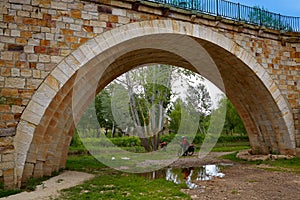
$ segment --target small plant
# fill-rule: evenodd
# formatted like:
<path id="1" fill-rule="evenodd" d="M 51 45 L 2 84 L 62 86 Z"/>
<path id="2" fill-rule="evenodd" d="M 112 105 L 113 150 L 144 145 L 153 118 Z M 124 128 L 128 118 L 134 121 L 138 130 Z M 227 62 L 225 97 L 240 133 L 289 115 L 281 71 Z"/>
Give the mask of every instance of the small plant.
<path id="1" fill-rule="evenodd" d="M 248 180 L 249 183 L 253 183 L 258 182 L 257 180 Z"/>
<path id="2" fill-rule="evenodd" d="M 65 180 L 62 179 L 59 179 L 55 182 L 60 183 Z"/>
<path id="3" fill-rule="evenodd" d="M 6 189 L 5 188 L 5 187 L 3 182 L 0 182 L 0 198 L 2 197 L 6 197 L 10 195 L 16 194 L 22 192 L 22 190 Z"/>
<path id="4" fill-rule="evenodd" d="M 234 189 L 230 192 L 233 194 L 238 194 L 238 191 L 235 189 Z"/>

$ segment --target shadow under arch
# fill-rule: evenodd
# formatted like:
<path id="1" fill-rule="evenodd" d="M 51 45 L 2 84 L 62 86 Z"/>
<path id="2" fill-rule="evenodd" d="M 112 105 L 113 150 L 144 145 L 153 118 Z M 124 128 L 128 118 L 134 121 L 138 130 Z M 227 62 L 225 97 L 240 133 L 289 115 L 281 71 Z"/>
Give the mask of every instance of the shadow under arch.
<path id="1" fill-rule="evenodd" d="M 274 151 L 281 153 L 293 153 L 295 148 L 294 133 L 294 127 L 291 113 L 287 103 L 274 82 L 263 67 L 246 51 L 239 46 L 232 40 L 204 26 L 184 22 L 169 20 L 155 20 L 149 21 L 137 22 L 119 27 L 106 32 L 88 41 L 68 56 L 56 66 L 39 87 L 21 116 L 14 142 L 15 147 L 16 173 L 18 181 L 25 180 L 30 176 L 39 176 L 48 175 L 64 166 L 70 140 L 75 128 L 74 120 L 72 114 L 72 102 L 73 88 L 79 71 L 84 70 L 79 74 L 89 77 L 86 81 L 99 91 L 107 84 L 115 78 L 136 66 L 147 63 L 161 63 L 184 67 L 198 72 L 211 81 L 227 94 L 239 112 L 246 126 L 252 147 L 258 152 L 267 153 Z M 77 99 L 82 100 L 86 97 L 87 101 L 80 101 L 81 111 L 87 106 L 92 95 L 84 92 Z M 199 53 L 184 42 L 198 45 Z M 93 77 L 97 75 L 102 75 L 101 82 Z M 208 67 L 214 62 L 215 69 Z M 100 68 L 104 63 L 109 68 Z M 179 56 L 178 52 L 184 54 Z"/>

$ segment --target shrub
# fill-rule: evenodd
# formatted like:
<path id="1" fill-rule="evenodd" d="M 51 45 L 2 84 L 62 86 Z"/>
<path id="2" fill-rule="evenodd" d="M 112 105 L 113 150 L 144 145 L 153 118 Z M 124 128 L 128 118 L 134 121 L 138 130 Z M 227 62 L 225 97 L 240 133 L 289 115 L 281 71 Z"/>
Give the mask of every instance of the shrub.
<path id="1" fill-rule="evenodd" d="M 71 140 L 70 146 L 74 147 L 78 147 L 83 146 L 81 139 L 78 134 L 76 130 L 75 131 Z"/>
<path id="2" fill-rule="evenodd" d="M 129 136 L 131 137 L 125 137 L 109 138 L 110 141 L 117 146 L 122 147 L 126 147 L 141 146 L 141 143 L 139 138 L 134 136 Z M 107 138 L 84 138 L 83 141 L 83 143 L 89 146 L 99 146 L 103 147 L 107 146 Z"/>

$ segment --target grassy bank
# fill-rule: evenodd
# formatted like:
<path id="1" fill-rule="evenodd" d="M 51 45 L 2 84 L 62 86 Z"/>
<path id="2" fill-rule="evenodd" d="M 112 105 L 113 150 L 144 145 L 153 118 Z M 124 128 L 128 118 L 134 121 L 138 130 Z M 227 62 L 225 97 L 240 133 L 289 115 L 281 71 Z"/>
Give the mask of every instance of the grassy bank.
<path id="1" fill-rule="evenodd" d="M 270 166 L 265 168 L 267 170 L 280 171 L 298 173 L 296 174 L 300 174 L 300 157 L 296 157 L 291 159 L 279 159 L 275 160 L 257 161 L 247 161 L 237 158 L 236 156 L 238 152 L 234 152 L 234 153 L 222 156 L 222 158 L 228 159 L 233 161 L 236 162 L 249 164 L 253 164 L 257 165 L 264 164 L 268 166 Z"/>
<path id="2" fill-rule="evenodd" d="M 93 173 L 97 176 L 89 181 L 85 182 L 85 183 L 62 191 L 61 196 L 57 199 L 61 200 L 70 199 L 68 200 L 87 199 L 93 200 L 106 199 L 138 199 L 145 200 L 150 198 L 153 199 L 189 199 L 191 198 L 179 190 L 187 187 L 183 184 L 177 185 L 164 179 L 149 180 L 136 174 L 127 173 L 109 168 L 99 162 L 91 156 L 87 155 L 73 155 L 68 157 L 66 168 L 70 170 L 82 171 L 86 172 Z"/>

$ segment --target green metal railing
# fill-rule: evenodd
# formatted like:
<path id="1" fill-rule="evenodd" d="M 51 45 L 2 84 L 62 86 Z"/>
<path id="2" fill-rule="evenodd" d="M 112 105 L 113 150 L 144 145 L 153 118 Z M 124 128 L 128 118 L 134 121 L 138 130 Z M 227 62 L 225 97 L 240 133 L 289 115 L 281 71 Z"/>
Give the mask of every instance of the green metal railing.
<path id="1" fill-rule="evenodd" d="M 228 19 L 237 21 L 241 21 L 247 23 L 255 25 L 264 26 L 271 29 L 287 31 L 300 32 L 300 17 L 285 16 L 278 14 L 273 13 L 266 10 L 255 7 L 251 7 L 232 2 L 225 0 L 145 0 L 148 1 L 170 5 L 174 7 L 195 11 L 195 12 L 207 14 L 215 16 L 219 16 Z"/>

